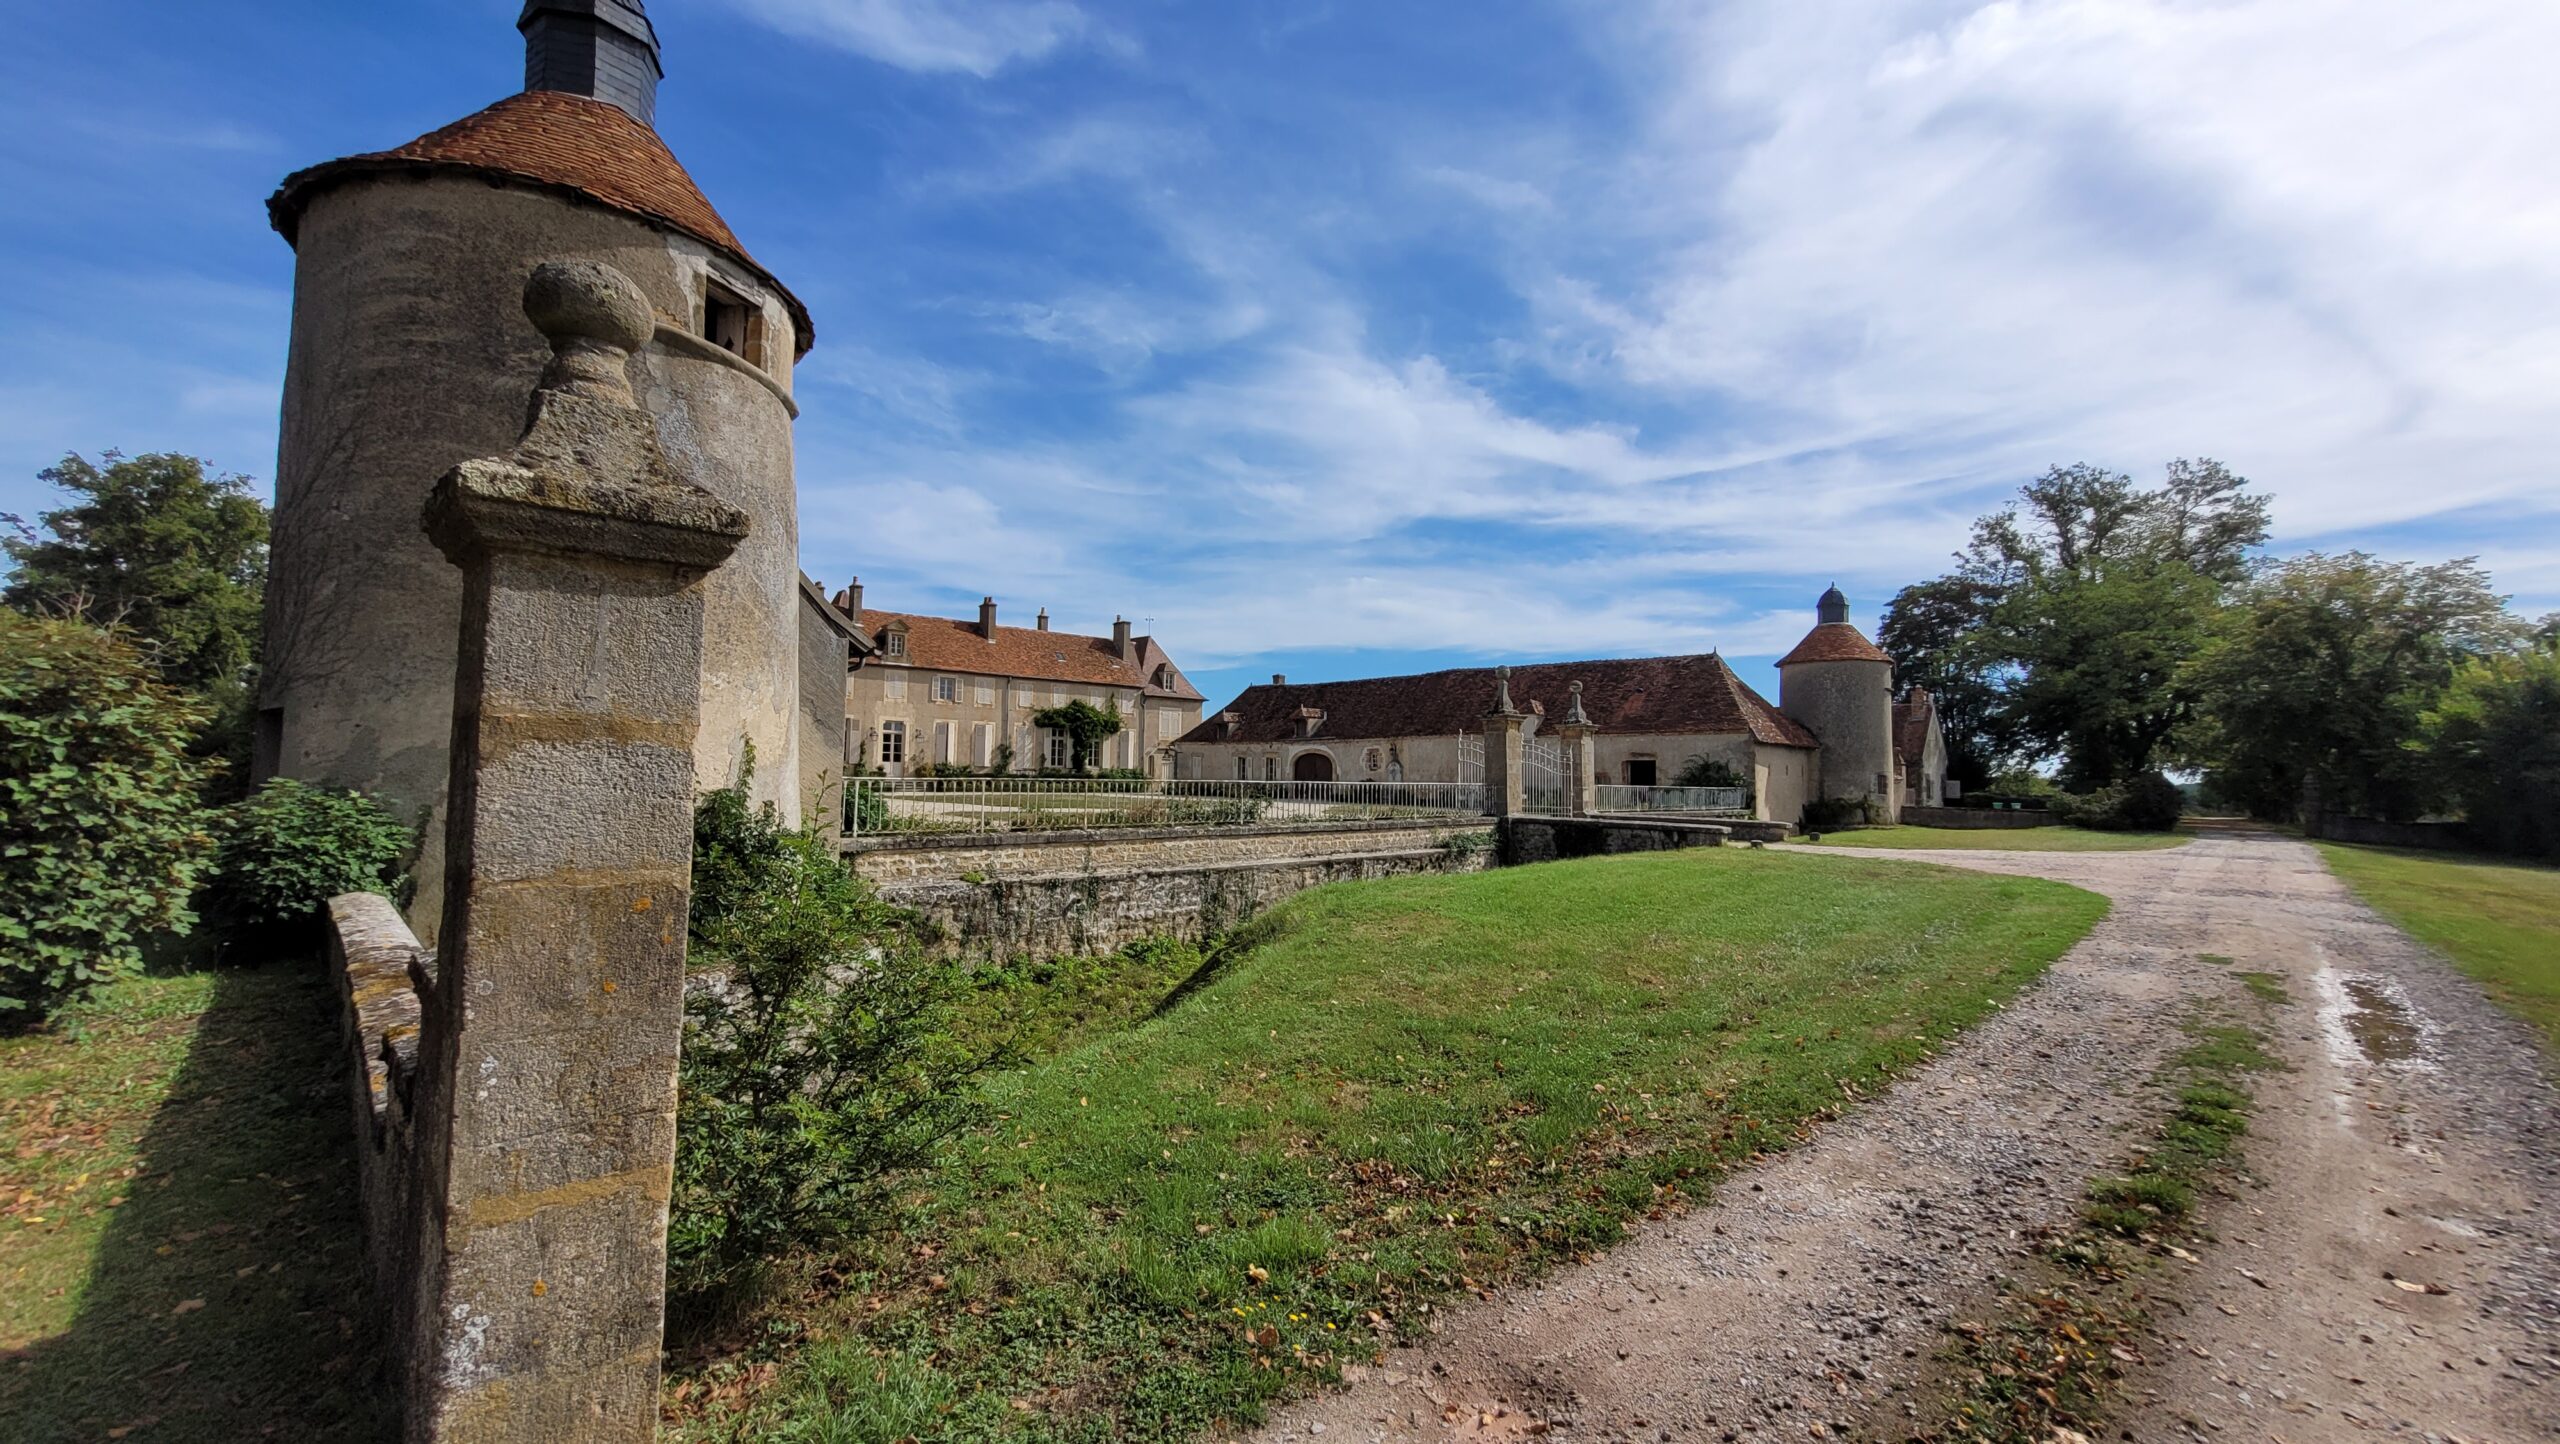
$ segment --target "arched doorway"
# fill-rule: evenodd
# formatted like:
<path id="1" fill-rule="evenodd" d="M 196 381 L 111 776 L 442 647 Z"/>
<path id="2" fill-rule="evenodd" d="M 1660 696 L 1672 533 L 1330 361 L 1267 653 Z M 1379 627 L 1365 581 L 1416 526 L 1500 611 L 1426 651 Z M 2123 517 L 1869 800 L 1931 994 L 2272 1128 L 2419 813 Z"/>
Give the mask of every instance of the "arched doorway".
<path id="1" fill-rule="evenodd" d="M 1304 782 L 1329 782 L 1334 780 L 1334 768 L 1332 759 L 1329 754 L 1322 752 L 1306 752 L 1294 759 L 1292 770 L 1293 780 Z"/>

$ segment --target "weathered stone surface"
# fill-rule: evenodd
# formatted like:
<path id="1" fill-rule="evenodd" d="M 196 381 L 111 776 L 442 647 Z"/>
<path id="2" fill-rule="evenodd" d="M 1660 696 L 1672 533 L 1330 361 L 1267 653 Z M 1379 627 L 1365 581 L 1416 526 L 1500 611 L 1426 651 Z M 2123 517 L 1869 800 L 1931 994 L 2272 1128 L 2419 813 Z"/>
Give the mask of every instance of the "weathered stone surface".
<path id="1" fill-rule="evenodd" d="M 969 835 L 932 834 L 865 836 L 849 845 L 847 857 L 857 875 L 882 883 L 916 879 L 944 879 L 1159 870 L 1309 857 L 1422 850 L 1438 846 L 1451 837 L 1485 832 L 1482 819 L 1450 819 L 1436 822 L 1301 823 L 1210 829 L 1114 829 Z"/>
<path id="2" fill-rule="evenodd" d="M 1515 816 L 1501 821 L 1501 863 L 1508 866 L 1600 855 L 1721 846 L 1732 833 L 1727 824 L 1605 817 Z"/>
<path id="3" fill-rule="evenodd" d="M 410 1177 L 400 1182 L 402 1267 L 381 1280 L 394 1297 L 409 1440 L 456 1444 L 647 1440 L 654 1433 L 689 885 L 695 735 L 702 692 L 705 568 L 729 553 L 746 527 L 742 514 L 675 475 L 613 371 L 644 320 L 629 286 L 596 265 L 538 269 L 526 299 L 556 347 L 522 445 L 505 459 L 459 465 L 434 491 L 426 525 L 464 574 L 438 975 L 424 1006 Z"/>

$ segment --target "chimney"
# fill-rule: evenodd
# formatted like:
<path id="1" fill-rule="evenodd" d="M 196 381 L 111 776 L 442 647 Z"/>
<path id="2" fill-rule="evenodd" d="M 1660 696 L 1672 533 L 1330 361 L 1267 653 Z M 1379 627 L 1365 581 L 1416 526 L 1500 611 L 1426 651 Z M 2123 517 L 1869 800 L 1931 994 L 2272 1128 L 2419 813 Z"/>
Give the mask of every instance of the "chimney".
<path id="1" fill-rule="evenodd" d="M 1285 674 L 1276 673 L 1272 675 L 1271 684 L 1275 687 L 1287 686 L 1287 680 Z"/>
<path id="2" fill-rule="evenodd" d="M 982 601 L 979 611 L 979 630 L 982 636 L 990 642 L 994 642 L 997 626 L 997 606 L 992 597 L 985 597 Z"/>
<path id="3" fill-rule="evenodd" d="M 1116 654 L 1123 660 L 1131 659 L 1133 652 L 1131 623 L 1123 618 L 1115 620 L 1113 628 L 1113 643 Z"/>
<path id="4" fill-rule="evenodd" d="M 851 579 L 845 593 L 842 608 L 848 615 L 858 619 L 863 607 L 863 587 L 858 576 Z"/>
<path id="5" fill-rule="evenodd" d="M 1037 613 L 1036 624 L 1036 630 L 1043 632 L 1050 631 L 1050 618 L 1047 609 L 1043 608 Z"/>
<path id="6" fill-rule="evenodd" d="M 601 100 L 621 108 L 645 124 L 653 124 L 656 90 L 663 73 L 659 43 L 640 0 L 528 0 L 517 23 L 527 42 L 525 90 L 563 92 Z"/>

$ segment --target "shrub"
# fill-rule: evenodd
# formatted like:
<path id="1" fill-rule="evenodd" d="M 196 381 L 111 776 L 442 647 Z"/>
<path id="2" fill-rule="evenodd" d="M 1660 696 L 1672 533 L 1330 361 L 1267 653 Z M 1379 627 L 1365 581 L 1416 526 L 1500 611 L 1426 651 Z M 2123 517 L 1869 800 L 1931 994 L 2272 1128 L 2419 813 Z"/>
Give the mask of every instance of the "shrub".
<path id="1" fill-rule="evenodd" d="M 1855 799 L 1840 797 L 1812 799 L 1805 804 L 1800 819 L 1799 830 L 1810 833 L 1836 830 L 1840 828 L 1874 824 L 1882 812 L 1872 797 L 1863 796 Z"/>
<path id="2" fill-rule="evenodd" d="M 413 831 L 380 802 L 360 793 L 314 787 L 289 778 L 273 778 L 248 797 L 215 815 L 215 860 L 205 908 L 235 948 L 298 950 L 315 945 L 327 900 L 345 893 L 369 892 L 396 897 L 405 881 L 398 868 L 414 841 Z"/>
<path id="3" fill-rule="evenodd" d="M 1750 780 L 1727 761 L 1702 755 L 1688 757 L 1671 785 L 1701 788 L 1747 787 Z"/>
<path id="4" fill-rule="evenodd" d="M 2066 824 L 2101 831 L 2166 831 L 2175 827 L 2185 810 L 2186 792 L 2160 772 L 2152 771 L 2088 794 L 2061 794 L 2050 799 L 2051 809 Z"/>
<path id="5" fill-rule="evenodd" d="M 195 796 L 205 767 L 187 755 L 201 705 L 163 684 L 129 644 L 76 620 L 0 612 L 0 1029 L 33 1025 L 98 983 L 139 966 L 141 943 L 154 932 L 182 928 L 207 839 Z"/>
<path id="6" fill-rule="evenodd" d="M 680 1083 L 677 1162 L 669 1228 L 669 1281 L 680 1296 L 708 1296 L 749 1280 L 768 1258 L 842 1235 L 882 1213 L 894 1178 L 930 1162 L 942 1142 L 978 1116 L 968 1081 L 995 1060 L 954 1040 L 947 1022 L 965 986 L 956 969 L 932 962 L 913 944 L 903 914 L 881 903 L 815 835 L 782 829 L 770 808 L 751 809 L 738 789 L 706 795 L 697 808 L 697 879 L 712 883 L 696 894 L 691 934 L 697 961 L 711 968 L 688 988 Z"/>

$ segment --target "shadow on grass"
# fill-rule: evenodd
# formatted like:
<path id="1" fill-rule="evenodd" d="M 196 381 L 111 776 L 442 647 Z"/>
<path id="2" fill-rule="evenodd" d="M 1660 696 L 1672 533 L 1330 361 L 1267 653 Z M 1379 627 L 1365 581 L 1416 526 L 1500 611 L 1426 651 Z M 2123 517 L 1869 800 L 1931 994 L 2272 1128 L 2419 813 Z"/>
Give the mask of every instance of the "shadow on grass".
<path id="1" fill-rule="evenodd" d="M 138 1144 L 137 1167 L 102 1235 L 70 1327 L 0 1358 L 0 1437 L 12 1441 L 382 1440 L 391 1434 L 390 1416 L 367 1326 L 348 1109 L 341 1077 L 335 1003 L 316 967 L 307 964 L 222 973 L 176 1075 Z"/>

